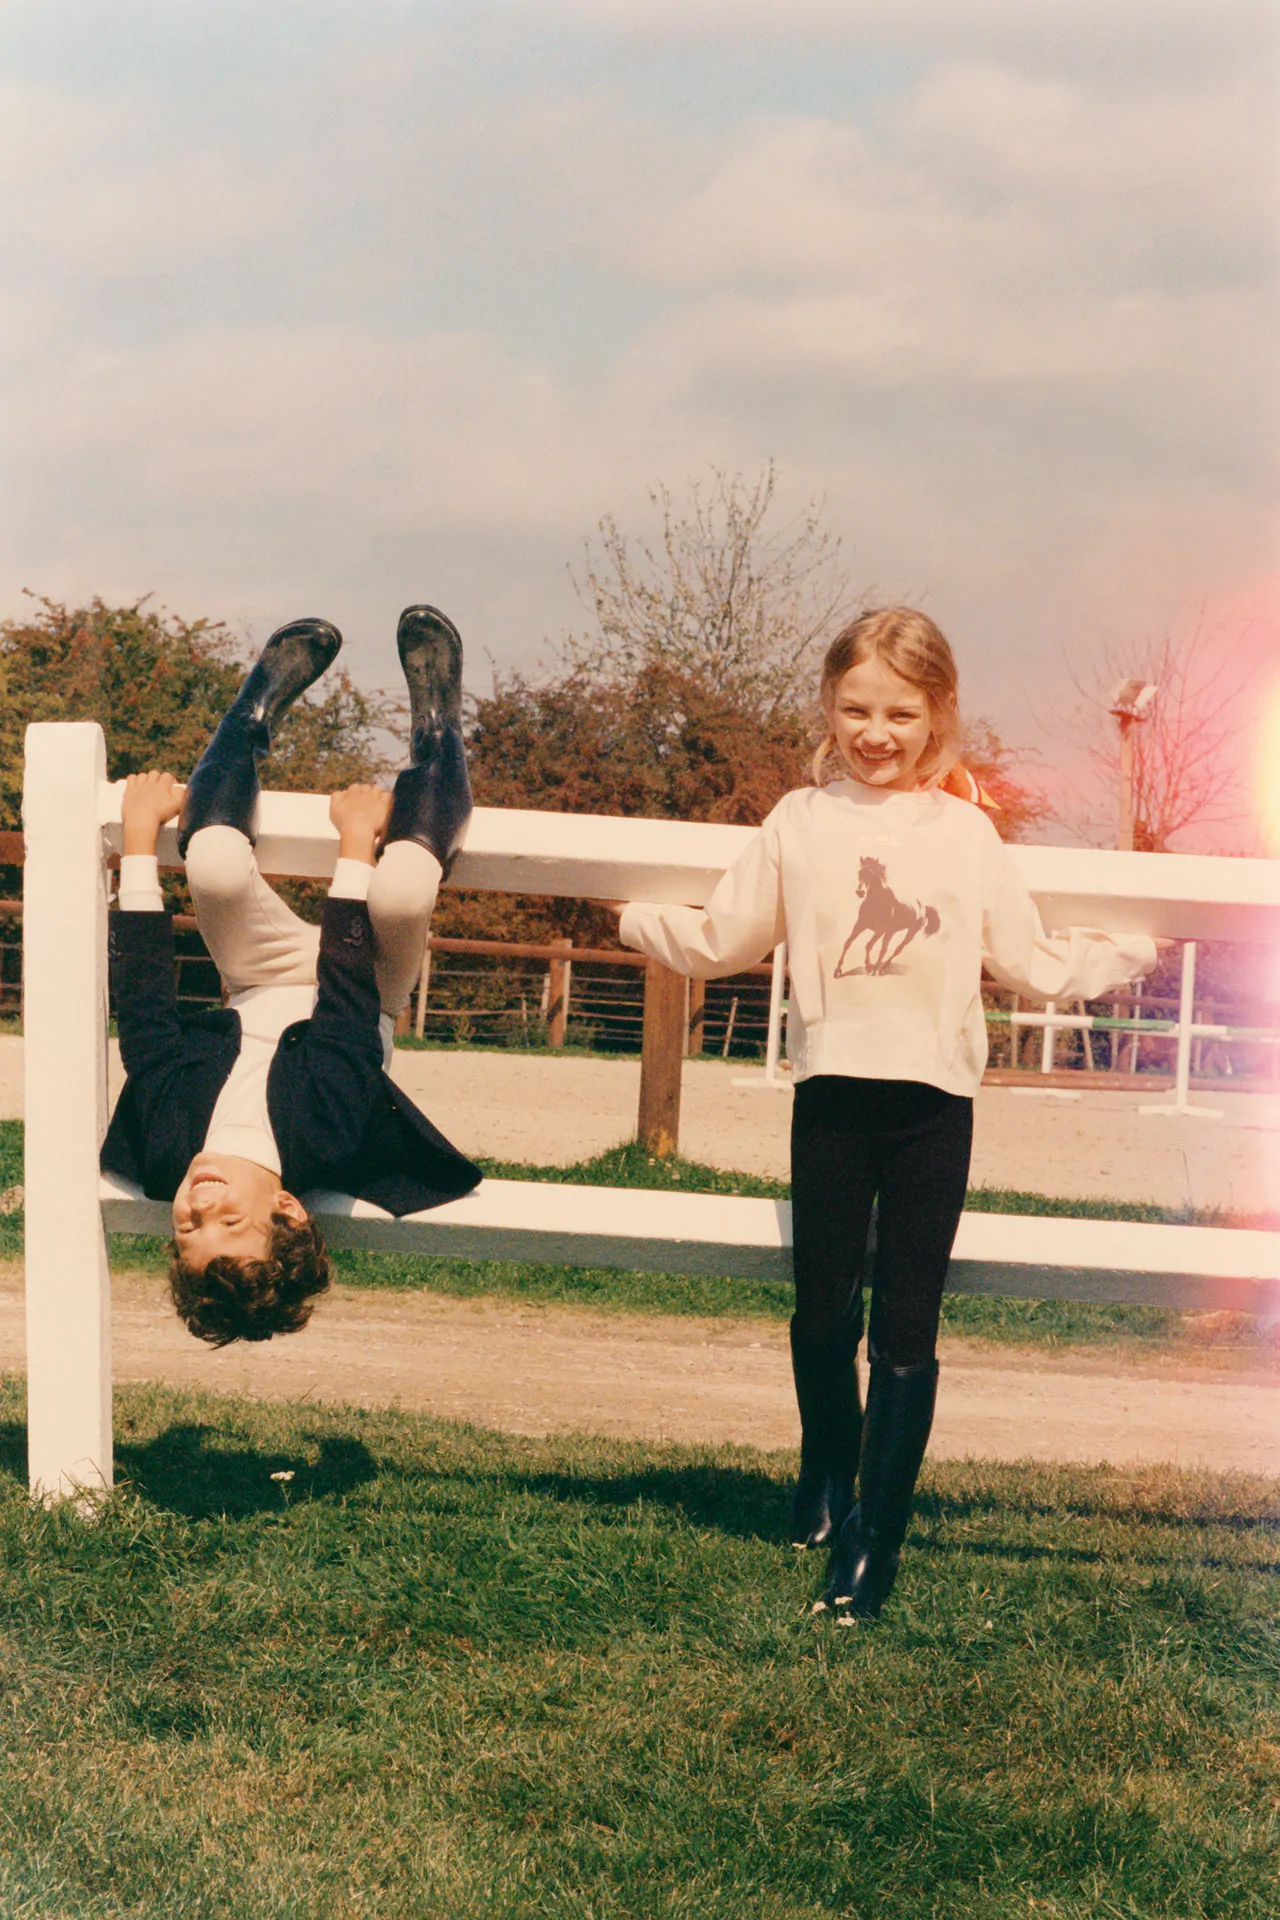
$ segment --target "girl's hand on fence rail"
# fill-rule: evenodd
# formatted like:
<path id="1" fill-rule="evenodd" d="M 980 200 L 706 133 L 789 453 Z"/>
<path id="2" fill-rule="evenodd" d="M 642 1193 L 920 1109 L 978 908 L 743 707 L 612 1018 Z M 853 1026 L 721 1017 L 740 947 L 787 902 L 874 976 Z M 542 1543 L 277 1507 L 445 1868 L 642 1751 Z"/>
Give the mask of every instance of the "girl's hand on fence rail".
<path id="1" fill-rule="evenodd" d="M 123 850 L 126 855 L 155 853 L 160 827 L 180 814 L 186 789 L 167 771 L 149 771 L 127 776 L 122 801 Z"/>

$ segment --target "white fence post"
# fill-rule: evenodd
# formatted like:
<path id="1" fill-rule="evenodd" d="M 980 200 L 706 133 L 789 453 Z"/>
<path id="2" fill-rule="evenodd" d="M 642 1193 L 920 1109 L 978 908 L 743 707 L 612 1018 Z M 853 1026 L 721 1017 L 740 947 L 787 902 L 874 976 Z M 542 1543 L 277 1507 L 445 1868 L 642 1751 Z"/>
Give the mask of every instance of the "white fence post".
<path id="1" fill-rule="evenodd" d="M 97 723 L 35 723 L 27 728 L 23 816 L 25 839 L 24 895 L 25 1249 L 29 1477 L 32 1494 L 46 1500 L 105 1489 L 112 1485 L 112 1448 L 109 1273 L 98 1191 L 98 1155 L 107 1120 L 106 872 L 98 802 L 106 771 L 103 733 Z"/>
<path id="2" fill-rule="evenodd" d="M 1223 1117 L 1222 1110 L 1192 1105 L 1189 1100 L 1191 1051 L 1196 1029 L 1194 1019 L 1194 993 L 1196 962 L 1196 942 L 1187 940 L 1182 946 L 1180 993 L 1174 1096 L 1171 1103 L 1141 1105 L 1137 1111 L 1143 1114 L 1219 1119 Z"/>
<path id="3" fill-rule="evenodd" d="M 732 1082 L 733 1086 L 770 1090 L 791 1091 L 793 1085 L 789 1072 L 785 1074 L 780 1071 L 782 1047 L 782 1029 L 786 1005 L 787 947 L 784 941 L 774 949 L 772 958 L 770 1002 L 766 1043 L 766 1062 L 763 1076 L 752 1075 L 735 1077 Z"/>

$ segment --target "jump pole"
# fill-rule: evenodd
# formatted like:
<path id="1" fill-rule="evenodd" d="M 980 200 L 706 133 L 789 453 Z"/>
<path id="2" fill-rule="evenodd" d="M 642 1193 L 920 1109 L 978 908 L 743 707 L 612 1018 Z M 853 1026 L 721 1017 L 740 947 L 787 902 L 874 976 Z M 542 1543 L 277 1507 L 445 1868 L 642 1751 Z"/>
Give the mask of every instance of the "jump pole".
<path id="1" fill-rule="evenodd" d="M 68 1497 L 85 1505 L 112 1485 L 111 1318 L 107 1248 L 98 1193 L 98 1155 L 107 1124 L 107 880 L 98 798 L 106 776 L 104 735 L 97 723 L 35 723 L 27 728 L 24 788 L 24 968 L 25 1258 L 29 1482 L 32 1494 L 45 1503 Z"/>
<path id="2" fill-rule="evenodd" d="M 784 941 L 774 949 L 772 957 L 770 1002 L 766 1046 L 766 1064 L 763 1076 L 754 1075 L 734 1077 L 732 1086 L 763 1090 L 790 1092 L 794 1086 L 789 1073 L 780 1072 L 783 1021 L 786 1008 L 785 993 L 787 970 L 787 947 Z"/>

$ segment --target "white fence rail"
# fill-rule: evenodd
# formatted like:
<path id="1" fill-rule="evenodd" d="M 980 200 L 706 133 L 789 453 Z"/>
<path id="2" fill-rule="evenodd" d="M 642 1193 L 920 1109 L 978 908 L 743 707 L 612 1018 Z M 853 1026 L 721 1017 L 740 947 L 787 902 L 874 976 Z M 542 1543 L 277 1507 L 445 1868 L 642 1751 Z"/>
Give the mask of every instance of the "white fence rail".
<path id="1" fill-rule="evenodd" d="M 102 731 L 90 722 L 29 727 L 24 802 L 27 1303 L 30 1483 L 44 1499 L 110 1487 L 112 1474 L 110 1306 L 104 1230 L 164 1231 L 168 1212 L 99 1179 L 97 1157 L 106 1122 L 106 853 L 119 845 L 120 787 L 106 783 Z M 316 1201 L 332 1243 L 456 1253 L 463 1257 L 553 1258 L 632 1269 L 748 1275 L 789 1271 L 789 1211 L 772 1202 L 489 1181 L 464 1201 L 398 1223 L 342 1195 Z M 1143 1299 L 1280 1312 L 1280 1234 L 973 1214 L 963 1220 L 951 1278 L 958 1287 L 1041 1297 Z M 451 884 L 489 890 L 701 903 L 748 837 L 746 828 L 483 809 L 475 814 Z M 1173 936 L 1280 942 L 1280 863 L 1027 847 L 1014 851 L 1050 925 L 1076 922 Z M 257 850 L 265 872 L 327 877 L 336 858 L 336 840 L 322 796 L 265 795 Z M 161 858 L 177 864 L 172 832 L 162 837 Z"/>

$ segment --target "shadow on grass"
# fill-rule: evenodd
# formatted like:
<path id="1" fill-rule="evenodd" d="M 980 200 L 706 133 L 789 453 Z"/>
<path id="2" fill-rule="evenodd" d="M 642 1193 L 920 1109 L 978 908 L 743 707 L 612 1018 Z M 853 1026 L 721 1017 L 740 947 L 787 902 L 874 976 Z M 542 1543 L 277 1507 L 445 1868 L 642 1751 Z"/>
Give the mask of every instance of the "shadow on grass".
<path id="1" fill-rule="evenodd" d="M 775 1544 L 786 1536 L 791 1489 L 763 1472 L 751 1468 L 705 1464 L 678 1467 L 658 1464 L 611 1473 L 535 1472 L 512 1475 L 513 1482 L 528 1493 L 594 1509 L 600 1515 L 644 1506 L 658 1508 L 679 1516 L 698 1529 L 717 1531 L 735 1538 Z"/>
<path id="2" fill-rule="evenodd" d="M 185 1422 L 170 1427 L 146 1442 L 116 1441 L 116 1480 L 155 1507 L 195 1520 L 246 1517 L 265 1511 L 279 1511 L 286 1500 L 295 1502 L 339 1499 L 376 1476 L 379 1467 L 363 1442 L 332 1434 L 319 1437 L 314 1444 L 315 1460 L 299 1460 L 298 1452 L 225 1445 L 225 1430 L 212 1423 Z M 273 1480 L 273 1474 L 289 1474 L 289 1480 Z"/>
<path id="3" fill-rule="evenodd" d="M 184 1422 L 170 1426 L 150 1441 L 136 1442 L 116 1436 L 115 1475 L 117 1487 L 130 1490 L 154 1507 L 194 1520 L 246 1517 L 265 1511 L 279 1512 L 286 1502 L 336 1501 L 377 1476 L 378 1464 L 363 1442 L 340 1435 L 324 1435 L 308 1445 L 315 1459 L 299 1458 L 299 1452 L 228 1445 L 226 1430 L 213 1422 Z M 0 1481 L 8 1479 L 25 1488 L 27 1481 L 27 1430 L 24 1422 L 0 1421 Z M 274 1473 L 291 1475 L 288 1480 L 273 1480 Z"/>
<path id="4" fill-rule="evenodd" d="M 5 1421 L 0 1423 L 0 1478 L 11 1478 L 25 1486 L 27 1482 L 27 1429 L 24 1422 Z"/>
<path id="5" fill-rule="evenodd" d="M 1102 1484 L 1093 1499 L 1074 1498 L 1067 1503 L 1020 1488 L 1010 1497 L 1003 1497 L 995 1488 L 955 1495 L 935 1488 L 920 1488 L 913 1507 L 918 1517 L 946 1524 L 1011 1514 L 1026 1522 L 1046 1520 L 1062 1522 L 1074 1517 L 1087 1527 L 1101 1518 L 1116 1524 L 1172 1530 L 1202 1531 L 1207 1528 L 1244 1535 L 1276 1533 L 1280 1528 L 1280 1505 L 1263 1511 L 1233 1511 L 1224 1496 L 1221 1502 L 1193 1500 L 1184 1504 L 1133 1501 Z"/>

